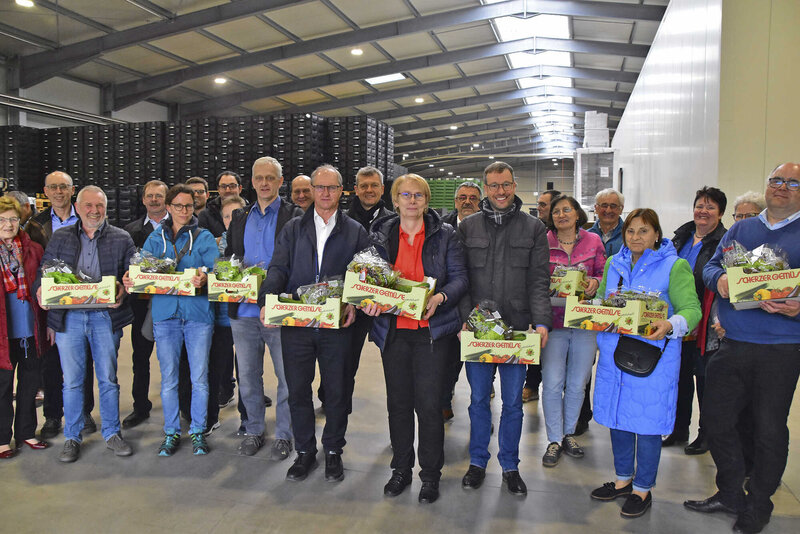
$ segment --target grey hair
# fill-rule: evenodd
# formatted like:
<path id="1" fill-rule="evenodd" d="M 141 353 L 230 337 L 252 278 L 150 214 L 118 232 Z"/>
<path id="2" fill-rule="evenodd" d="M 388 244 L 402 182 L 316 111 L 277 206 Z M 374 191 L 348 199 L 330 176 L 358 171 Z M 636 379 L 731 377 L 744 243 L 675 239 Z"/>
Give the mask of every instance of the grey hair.
<path id="1" fill-rule="evenodd" d="M 596 193 L 595 198 L 595 204 L 599 204 L 599 199 L 606 196 L 613 194 L 617 196 L 619 203 L 624 207 L 625 202 L 624 197 L 622 193 L 613 188 L 606 188 Z"/>
<path id="2" fill-rule="evenodd" d="M 74 183 L 72 177 L 67 173 L 63 171 L 53 171 L 45 176 L 45 184 L 48 177 L 57 173 L 61 174 L 62 175 L 67 179 L 68 179 L 69 183 L 70 186 L 74 186 Z"/>
<path id="3" fill-rule="evenodd" d="M 384 184 L 384 179 L 383 174 L 380 170 L 373 166 L 366 166 L 359 169 L 356 174 L 356 185 L 358 185 L 358 180 L 360 176 L 370 176 L 377 175 L 379 178 L 382 185 Z"/>
<path id="4" fill-rule="evenodd" d="M 277 172 L 277 174 L 281 177 L 283 176 L 282 171 L 282 166 L 280 162 L 276 159 L 272 157 L 268 156 L 264 156 L 259 158 L 255 160 L 251 169 L 255 169 L 256 166 L 266 164 L 272 165 Z"/>
<path id="5" fill-rule="evenodd" d="M 743 194 L 737 197 L 734 202 L 733 207 L 734 214 L 738 205 L 745 203 L 751 203 L 755 205 L 762 211 L 766 208 L 765 198 L 764 194 L 753 191 L 748 191 Z"/>
<path id="6" fill-rule="evenodd" d="M 459 184 L 455 192 L 454 197 L 458 196 L 460 190 L 464 188 L 472 188 L 476 189 L 479 193 L 479 197 L 482 196 L 482 191 L 480 187 L 475 183 L 470 181 L 466 181 Z"/>
<path id="7" fill-rule="evenodd" d="M 13 190 L 15 191 L 8 191 L 4 194 L 7 196 L 12 197 L 18 201 L 20 205 L 30 205 L 30 199 L 27 194 L 21 191 Z"/>
<path id="8" fill-rule="evenodd" d="M 337 168 L 332 165 L 328 164 L 323 164 L 318 167 L 312 172 L 311 177 L 312 184 L 313 186 L 313 181 L 319 172 L 326 170 L 333 172 L 337 177 L 338 181 L 338 185 L 341 187 L 343 184 L 343 179 L 341 174 Z"/>
<path id="9" fill-rule="evenodd" d="M 506 170 L 510 172 L 512 176 L 512 181 L 515 182 L 514 172 L 513 167 L 507 163 L 500 161 L 495 161 L 487 166 L 484 170 L 484 174 L 483 183 L 488 184 L 487 177 L 489 173 L 501 173 Z"/>
<path id="10" fill-rule="evenodd" d="M 79 204 L 84 193 L 89 192 L 99 193 L 103 195 L 105 205 L 108 206 L 107 197 L 106 193 L 99 187 L 92 185 L 87 185 L 82 188 L 78 193 L 76 199 L 76 204 Z"/>

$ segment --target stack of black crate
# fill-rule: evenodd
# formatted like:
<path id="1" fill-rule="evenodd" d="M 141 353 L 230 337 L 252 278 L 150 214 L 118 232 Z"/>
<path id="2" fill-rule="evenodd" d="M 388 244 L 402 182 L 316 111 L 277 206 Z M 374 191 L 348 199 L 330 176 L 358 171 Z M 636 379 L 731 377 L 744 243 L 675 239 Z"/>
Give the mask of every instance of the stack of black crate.
<path id="1" fill-rule="evenodd" d="M 378 126 L 378 121 L 370 116 L 357 116 L 347 117 L 346 175 L 353 180 L 355 175 L 359 168 L 369 165 L 372 166 L 377 166 L 378 142 L 377 132 Z"/>
<path id="2" fill-rule="evenodd" d="M 69 166 L 69 153 L 68 148 L 69 128 L 52 128 L 41 131 L 41 139 L 42 161 L 43 166 L 41 180 L 43 184 L 44 176 L 55 171 L 61 171 L 68 172 Z"/>
<path id="3" fill-rule="evenodd" d="M 180 163 L 181 159 L 181 132 L 180 123 L 166 123 L 164 127 L 164 135 L 163 156 L 164 164 L 163 171 L 164 181 L 171 186 L 183 181 Z"/>
<path id="4" fill-rule="evenodd" d="M 105 179 L 102 187 L 118 187 L 136 183 L 130 156 L 132 150 L 133 138 L 129 124 L 117 124 L 112 127 L 113 133 L 113 143 L 114 151 L 113 166 L 109 175 Z"/>
<path id="5" fill-rule="evenodd" d="M 385 146 L 384 147 L 386 163 L 385 180 L 391 182 L 395 178 L 394 173 L 394 131 L 393 127 L 380 123 L 386 126 Z"/>
<path id="6" fill-rule="evenodd" d="M 272 143 L 271 150 L 265 154 L 277 159 L 281 163 L 283 175 L 287 177 L 293 176 L 294 170 L 292 166 L 291 156 L 292 148 L 291 144 L 292 118 L 291 114 L 275 114 L 271 116 L 271 131 Z"/>
<path id="7" fill-rule="evenodd" d="M 217 145 L 216 174 L 225 170 L 233 171 L 244 177 L 247 172 L 250 128 L 250 119 L 246 117 L 222 118 L 217 120 L 217 134 L 216 141 Z"/>
<path id="8" fill-rule="evenodd" d="M 0 159 L 3 163 L 2 176 L 6 178 L 9 189 L 17 189 L 25 191 L 41 188 L 41 175 L 42 169 L 41 146 L 38 129 L 13 125 L 3 128 L 0 138 L 2 145 Z"/>
<path id="9" fill-rule="evenodd" d="M 179 164 L 179 171 L 178 182 L 184 182 L 188 179 L 198 175 L 198 170 L 201 151 L 200 148 L 200 135 L 199 124 L 197 120 L 187 120 L 179 122 L 180 137 Z"/>
<path id="10" fill-rule="evenodd" d="M 352 190 L 354 177 L 349 175 L 346 171 L 347 151 L 347 121 L 345 117 L 333 117 L 328 120 L 328 143 L 329 153 L 328 162 L 340 170 L 343 176 L 345 190 Z"/>
<path id="11" fill-rule="evenodd" d="M 196 163 L 194 176 L 204 177 L 208 181 L 210 189 L 216 190 L 216 177 L 218 165 L 217 160 L 217 118 L 210 117 L 197 120 L 197 138 L 198 136 Z"/>
<path id="12" fill-rule="evenodd" d="M 117 171 L 116 167 L 117 147 L 115 143 L 116 125 L 102 125 L 97 128 L 97 137 L 96 144 L 98 156 L 96 163 L 97 170 L 96 175 L 91 178 L 87 175 L 87 182 L 107 190 L 114 188 L 117 184 Z M 88 149 L 90 142 L 88 134 L 86 140 L 87 154 L 87 158 L 85 162 L 87 169 L 92 163 L 88 156 Z"/>
<path id="13" fill-rule="evenodd" d="M 143 207 L 138 196 L 138 187 L 135 185 L 119 186 L 115 191 L 117 197 L 116 226 L 123 227 L 139 217 L 139 206 Z"/>
<path id="14" fill-rule="evenodd" d="M 143 184 L 150 180 L 156 179 L 163 180 L 164 158 L 164 123 L 156 122 L 130 124 L 130 137 L 131 141 L 129 157 L 131 170 L 128 184 Z"/>
<path id="15" fill-rule="evenodd" d="M 92 177 L 96 177 L 96 163 L 98 156 L 96 143 L 98 126 L 90 126 L 88 127 L 69 127 L 66 132 L 67 140 L 68 165 L 66 171 L 72 177 L 74 185 L 81 186 L 86 184 L 86 161 L 88 157 L 93 163 L 92 170 L 93 172 Z M 93 144 L 89 146 L 90 154 L 87 155 L 87 146 L 85 141 L 87 137 L 91 138 Z"/>
<path id="16" fill-rule="evenodd" d="M 283 172 L 288 181 L 300 174 L 310 175 L 316 167 L 326 162 L 326 143 L 327 122 L 324 117 L 311 113 L 292 114 L 291 127 L 291 153 L 288 162 L 291 172 Z"/>

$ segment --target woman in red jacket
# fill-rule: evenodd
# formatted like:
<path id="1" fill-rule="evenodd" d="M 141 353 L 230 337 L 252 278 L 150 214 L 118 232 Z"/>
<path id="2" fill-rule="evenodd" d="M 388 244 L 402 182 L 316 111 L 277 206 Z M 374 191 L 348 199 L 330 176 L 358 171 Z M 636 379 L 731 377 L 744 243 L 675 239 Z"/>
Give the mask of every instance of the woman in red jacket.
<path id="1" fill-rule="evenodd" d="M 43 254 L 43 248 L 36 243 L 20 228 L 21 210 L 19 203 L 11 197 L 1 197 L 0 205 L 0 267 L 4 297 L 0 299 L 0 459 L 9 459 L 15 455 L 23 443 L 34 449 L 45 449 L 48 444 L 35 438 L 36 420 L 35 397 L 39 384 L 39 357 L 47 343 L 45 314 L 39 307 L 31 289 Z M 16 414 L 14 410 L 12 390 L 15 368 L 17 372 L 17 387 Z M 17 448 L 11 448 L 12 424 Z"/>

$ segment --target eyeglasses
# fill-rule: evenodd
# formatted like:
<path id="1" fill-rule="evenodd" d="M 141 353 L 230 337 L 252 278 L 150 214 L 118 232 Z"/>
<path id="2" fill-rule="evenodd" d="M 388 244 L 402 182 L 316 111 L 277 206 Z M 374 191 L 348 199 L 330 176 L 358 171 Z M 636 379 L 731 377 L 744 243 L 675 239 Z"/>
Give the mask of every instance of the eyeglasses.
<path id="1" fill-rule="evenodd" d="M 418 192 L 414 193 L 408 192 L 400 192 L 398 196 L 409 202 L 412 198 L 417 201 L 422 201 L 425 197 L 424 193 Z"/>
<path id="2" fill-rule="evenodd" d="M 551 211 L 551 214 L 555 216 L 558 215 L 562 214 L 567 215 L 575 211 L 572 207 L 563 207 L 565 208 L 561 208 L 554 210 Z"/>
<path id="3" fill-rule="evenodd" d="M 314 185 L 313 187 L 316 193 L 321 193 L 326 192 L 333 194 L 343 186 L 337 185 L 326 185 L 328 186 L 320 185 Z"/>
<path id="4" fill-rule="evenodd" d="M 174 203 L 169 205 L 175 210 L 178 211 L 187 211 L 185 212 L 191 211 L 195 208 L 193 204 L 177 204 Z"/>
<path id="5" fill-rule="evenodd" d="M 611 204 L 607 203 L 602 203 L 604 204 L 598 204 L 597 207 L 606 210 L 611 210 L 616 211 L 616 210 L 621 208 L 622 207 L 618 204 L 612 203 Z"/>
<path id="6" fill-rule="evenodd" d="M 265 182 L 273 183 L 279 180 L 279 177 L 270 175 L 266 176 L 257 175 L 252 177 L 252 182 L 254 183 L 258 183 Z"/>
<path id="7" fill-rule="evenodd" d="M 486 186 L 489 190 L 493 192 L 497 192 L 501 187 L 504 191 L 508 190 L 508 191 L 512 190 L 515 185 L 515 182 L 505 182 L 501 184 L 497 183 L 490 184 L 486 184 Z"/>
<path id="8" fill-rule="evenodd" d="M 782 185 L 786 185 L 787 190 L 792 191 L 796 191 L 800 190 L 800 181 L 793 179 L 784 178 L 778 177 L 773 177 L 768 179 L 768 187 L 775 189 L 779 189 Z"/>
<path id="9" fill-rule="evenodd" d="M 464 202 L 468 200 L 471 202 L 478 202 L 480 199 L 480 197 L 473 195 L 468 196 L 466 195 L 459 195 L 459 196 L 455 198 L 460 202 Z"/>
<path id="10" fill-rule="evenodd" d="M 219 184 L 218 186 L 218 190 L 222 191 L 223 190 L 236 190 L 239 186 L 239 184 L 235 183 L 233 184 Z"/>
<path id="11" fill-rule="evenodd" d="M 758 217 L 760 213 L 754 212 L 752 213 L 748 213 L 734 214 L 733 217 L 736 221 L 742 220 L 747 218 Z"/>
<path id="12" fill-rule="evenodd" d="M 66 192 L 67 191 L 73 187 L 72 185 L 64 184 L 51 184 L 45 186 L 46 189 L 51 191 L 55 191 L 57 190 L 62 192 Z"/>
<path id="13" fill-rule="evenodd" d="M 19 224 L 21 218 L 17 217 L 0 217 L 0 225 L 3 225 L 9 223 L 13 225 Z"/>

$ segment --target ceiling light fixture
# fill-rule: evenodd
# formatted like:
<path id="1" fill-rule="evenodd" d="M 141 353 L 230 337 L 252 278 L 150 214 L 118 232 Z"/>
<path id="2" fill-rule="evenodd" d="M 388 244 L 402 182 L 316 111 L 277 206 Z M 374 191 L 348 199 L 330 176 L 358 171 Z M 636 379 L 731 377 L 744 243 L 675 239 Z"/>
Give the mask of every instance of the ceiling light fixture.
<path id="1" fill-rule="evenodd" d="M 452 125 L 448 128 L 451 130 L 457 130 L 458 126 L 454 125 Z"/>
<path id="2" fill-rule="evenodd" d="M 401 73 L 396 73 L 394 74 L 384 75 L 365 79 L 366 82 L 372 85 L 374 85 L 396 81 L 400 81 L 406 79 L 405 75 Z"/>
<path id="3" fill-rule="evenodd" d="M 490 157 L 488 158 L 493 160 L 494 158 L 494 156 L 488 156 Z"/>
<path id="4" fill-rule="evenodd" d="M 473 145 L 472 146 L 476 148 L 480 147 L 480 144 L 478 143 L 473 143 Z"/>
<path id="5" fill-rule="evenodd" d="M 420 104 L 424 102 L 424 98 L 420 97 L 418 97 L 414 99 L 414 102 Z"/>
<path id="6" fill-rule="evenodd" d="M 444 172 L 445 169 L 443 168 L 439 168 L 439 172 Z"/>
<path id="7" fill-rule="evenodd" d="M 24 7 L 29 8 L 34 6 L 34 2 L 31 0 L 16 0 L 16 4 L 22 7 Z"/>
<path id="8" fill-rule="evenodd" d="M 214 79 L 214 81 L 215 83 L 221 85 L 227 83 L 228 80 L 226 78 L 222 77 L 218 77 Z"/>
<path id="9" fill-rule="evenodd" d="M 434 165 L 432 164 L 428 164 L 429 169 L 430 168 L 434 167 Z"/>
<path id="10" fill-rule="evenodd" d="M 454 175 L 453 174 L 452 170 L 451 172 L 448 172 L 449 177 L 450 176 Z"/>
<path id="11" fill-rule="evenodd" d="M 363 49 L 359 48 L 356 47 L 356 48 L 351 49 L 350 53 L 355 56 L 360 56 L 364 54 Z"/>

